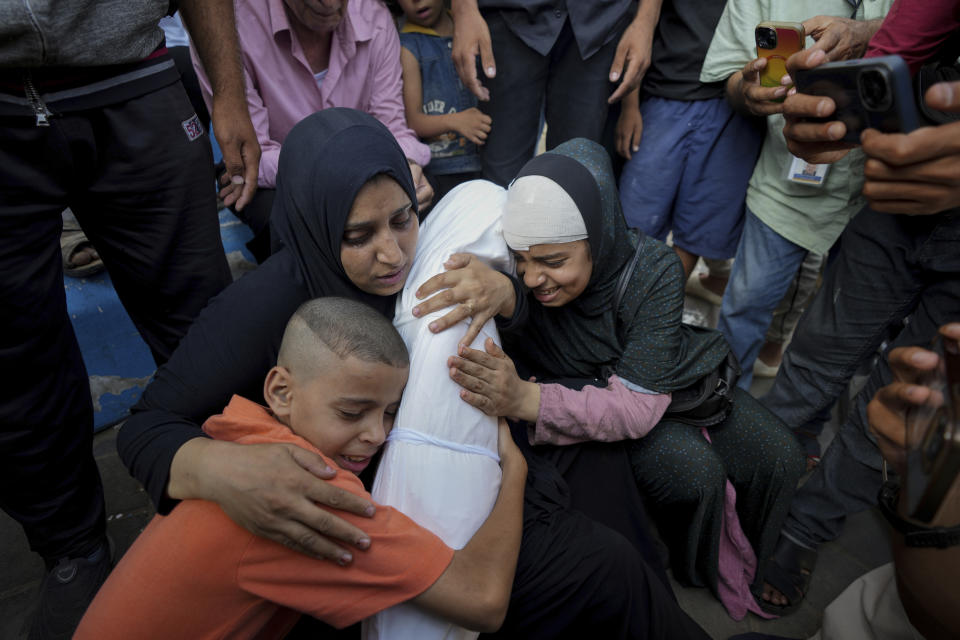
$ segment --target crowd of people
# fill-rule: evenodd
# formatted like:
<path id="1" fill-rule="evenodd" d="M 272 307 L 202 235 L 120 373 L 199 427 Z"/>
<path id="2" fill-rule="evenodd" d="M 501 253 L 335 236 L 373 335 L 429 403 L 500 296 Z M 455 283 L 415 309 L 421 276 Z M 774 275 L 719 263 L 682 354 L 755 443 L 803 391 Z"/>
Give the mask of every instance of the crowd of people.
<path id="1" fill-rule="evenodd" d="M 948 638 L 960 636 L 960 482 L 947 463 L 960 422 L 948 382 L 960 359 L 960 148 L 960 3 L 955 0 L 658 0 L 586 2 L 527 0 L 154 0 L 137 4 L 75 0 L 0 4 L 0 311 L 3 364 L 12 373 L 0 397 L 2 509 L 19 523 L 46 567 L 30 638 L 329 637 L 364 637 L 427 637 L 379 614 L 403 603 L 445 625 L 442 637 L 709 638 L 677 601 L 666 576 L 710 590 L 733 618 L 788 616 L 809 591 L 819 545 L 838 537 L 847 516 L 878 505 L 891 524 L 894 561 L 854 582 L 824 613 L 821 638 Z M 123 304 L 152 353 L 158 369 L 117 435 L 119 456 L 149 495 L 158 513 L 116 566 L 92 444 L 93 409 L 86 370 L 67 313 L 62 277 L 95 261 L 106 266 Z M 792 76 L 830 62 L 898 54 L 916 77 L 924 126 L 909 133 L 868 130 L 853 144 L 831 98 L 797 92 Z M 772 59 L 759 57 L 754 29 L 764 20 L 800 26 L 808 46 L 785 59 L 779 87 L 760 82 Z M 217 198 L 251 228 L 255 269 L 232 283 L 219 235 Z M 830 445 L 821 450 L 823 424 L 857 371 L 870 372 Z M 942 443 L 920 473 L 916 443 L 922 409 L 939 410 Z M 410 493 L 442 494 L 458 511 L 373 500 L 393 481 Z M 717 329 L 683 323 L 685 291 L 719 307 Z M 949 489 L 930 515 L 917 515 L 914 497 L 927 473 Z M 419 458 L 433 473 L 402 473 L 417 457 L 380 455 L 403 442 L 441 452 Z M 753 376 L 775 378 L 763 398 L 750 395 Z M 60 238 L 67 207 L 82 230 Z M 214 166 L 208 127 L 224 155 Z M 417 431 L 416 420 L 445 427 Z M 545 128 L 546 152 L 534 155 Z"/>

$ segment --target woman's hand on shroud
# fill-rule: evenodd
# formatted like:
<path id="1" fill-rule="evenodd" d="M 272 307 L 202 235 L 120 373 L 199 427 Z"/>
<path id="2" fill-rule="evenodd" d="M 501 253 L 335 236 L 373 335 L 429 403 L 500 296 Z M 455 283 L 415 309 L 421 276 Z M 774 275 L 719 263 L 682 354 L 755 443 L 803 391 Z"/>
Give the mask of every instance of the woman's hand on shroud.
<path id="1" fill-rule="evenodd" d="M 255 534 L 275 541 L 301 553 L 345 565 L 352 561 L 352 552 L 338 545 L 338 541 L 360 549 L 370 548 L 370 539 L 363 531 L 316 504 L 368 517 L 374 515 L 374 507 L 369 501 L 327 482 L 338 473 L 326 464 L 320 456 L 290 444 L 239 444 L 200 438 L 186 442 L 177 453 L 171 468 L 170 496 L 175 499 L 202 498 L 216 502 L 233 521 Z M 190 486 L 175 485 L 173 479 L 179 475 L 181 479 L 188 478 Z"/>
<path id="2" fill-rule="evenodd" d="M 512 316 L 515 309 L 515 290 L 509 278 L 491 268 L 471 254 L 459 253 L 451 256 L 445 264 L 447 271 L 432 277 L 419 287 L 416 293 L 418 299 L 429 298 L 412 309 L 415 317 L 422 317 L 440 309 L 455 306 L 450 312 L 430 323 L 430 330 L 436 334 L 470 317 L 471 321 L 468 330 L 458 344 L 466 346 L 471 344 L 487 321 L 497 315 Z"/>
<path id="3" fill-rule="evenodd" d="M 462 387 L 460 395 L 463 400 L 491 416 L 505 416 L 535 423 L 539 415 L 540 388 L 538 384 L 520 379 L 512 361 L 492 339 L 488 338 L 485 343 L 486 352 L 472 349 L 462 345 L 458 348 L 458 356 L 449 357 L 450 377 Z"/>

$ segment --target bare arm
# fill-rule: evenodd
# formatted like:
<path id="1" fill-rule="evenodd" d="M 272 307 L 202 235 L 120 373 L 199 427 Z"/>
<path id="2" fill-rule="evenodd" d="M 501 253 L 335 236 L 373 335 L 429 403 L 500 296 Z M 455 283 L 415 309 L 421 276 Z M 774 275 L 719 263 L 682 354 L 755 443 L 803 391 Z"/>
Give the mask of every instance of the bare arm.
<path id="1" fill-rule="evenodd" d="M 482 16 L 475 0 L 453 0 L 451 7 L 454 20 L 454 31 L 452 55 L 457 72 L 463 83 L 478 99 L 484 101 L 489 100 L 489 91 L 481 82 L 477 75 L 476 60 L 479 55 L 485 76 L 492 79 L 496 74 L 496 65 L 488 26 Z"/>
<path id="2" fill-rule="evenodd" d="M 651 62 L 652 42 L 663 0 L 641 0 L 636 15 L 621 37 L 610 69 L 609 80 L 613 82 L 621 81 L 620 85 L 608 99 L 611 104 L 621 99 L 627 94 L 640 86 L 644 75 Z"/>
<path id="3" fill-rule="evenodd" d="M 960 590 L 960 545 L 943 549 L 906 547 L 902 535 L 893 531 L 892 539 L 899 594 L 911 623 L 929 640 L 957 638 L 960 633 L 960 613 L 956 606 L 956 595 Z M 917 383 L 919 375 L 934 368 L 937 362 L 936 355 L 918 347 L 902 347 L 892 350 L 889 359 L 895 381 L 879 390 L 867 407 L 868 421 L 884 457 L 897 471 L 901 477 L 905 477 L 906 412 L 910 407 L 923 404 L 929 399 L 930 389 Z M 960 525 L 960 494 L 949 494 L 939 519 L 932 524 L 949 527 Z M 960 323 L 952 323 L 941 328 L 942 335 L 960 340 Z M 907 516 L 902 498 L 898 505 L 901 516 Z"/>
<path id="4" fill-rule="evenodd" d="M 496 502 L 488 518 L 463 549 L 456 551 L 449 566 L 433 585 L 411 601 L 431 612 L 467 628 L 484 632 L 495 632 L 501 625 L 507 611 L 521 539 L 523 518 L 523 496 L 527 467 L 522 454 L 513 441 L 505 420 L 501 419 L 499 427 L 499 444 L 502 472 L 501 488 Z"/>
<path id="5" fill-rule="evenodd" d="M 235 184 L 243 183 L 243 188 L 236 201 L 237 208 L 242 209 L 252 198 L 256 189 L 260 152 L 260 148 L 247 108 L 244 90 L 244 82 L 232 0 L 184 0 L 179 3 L 182 17 L 212 86 L 213 98 L 211 118 L 218 144 L 221 148 L 228 173 Z"/>
<path id="6" fill-rule="evenodd" d="M 629 160 L 634 152 L 638 151 L 642 134 L 643 124 L 639 106 L 639 89 L 634 89 L 623 98 L 621 110 L 616 129 L 616 149 L 620 155 Z"/>
<path id="7" fill-rule="evenodd" d="M 422 111 L 422 79 L 419 64 L 414 55 L 405 48 L 401 48 L 401 61 L 403 77 L 403 98 L 407 122 L 420 138 L 432 138 L 453 131 L 461 134 L 476 144 L 483 145 L 490 129 L 491 118 L 475 108 L 453 113 L 428 115 Z"/>

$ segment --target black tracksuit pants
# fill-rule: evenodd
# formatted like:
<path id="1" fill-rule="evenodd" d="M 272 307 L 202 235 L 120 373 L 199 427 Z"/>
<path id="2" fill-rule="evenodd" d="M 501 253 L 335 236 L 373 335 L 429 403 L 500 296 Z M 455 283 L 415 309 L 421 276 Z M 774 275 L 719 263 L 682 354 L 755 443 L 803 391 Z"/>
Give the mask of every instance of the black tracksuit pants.
<path id="1" fill-rule="evenodd" d="M 90 110 L 56 114 L 48 127 L 37 127 L 33 117 L 0 117 L 0 362 L 4 371 L 0 388 L 0 507 L 24 527 L 32 548 L 48 560 L 85 553 L 97 543 L 105 528 L 103 491 L 92 452 L 93 411 L 87 374 L 67 312 L 59 241 L 62 209 L 70 207 L 104 262 L 124 306 L 159 364 L 165 361 L 206 301 L 231 281 L 219 234 L 211 153 L 206 134 L 192 139 L 185 124 L 194 112 L 179 82 L 123 102 Z"/>

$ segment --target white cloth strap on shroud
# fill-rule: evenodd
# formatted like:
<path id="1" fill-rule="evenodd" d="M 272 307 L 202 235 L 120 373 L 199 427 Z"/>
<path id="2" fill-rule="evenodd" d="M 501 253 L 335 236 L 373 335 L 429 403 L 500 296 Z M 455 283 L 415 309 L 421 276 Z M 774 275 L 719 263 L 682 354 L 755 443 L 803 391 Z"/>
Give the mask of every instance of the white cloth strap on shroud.
<path id="1" fill-rule="evenodd" d="M 421 228 L 414 264 L 395 307 L 394 324 L 410 350 L 410 373 L 391 435 L 385 445 L 371 494 L 377 503 L 393 506 L 436 534 L 453 549 L 463 548 L 489 515 L 500 489 L 501 471 L 497 460 L 498 442 L 497 418 L 487 416 L 461 399 L 459 386 L 450 379 L 446 361 L 454 353 L 469 324 L 467 320 L 436 335 L 429 330 L 429 323 L 451 311 L 446 308 L 417 319 L 411 309 L 420 302 L 414 293 L 428 278 L 446 271 L 443 265 L 452 253 L 468 252 L 495 269 L 513 272 L 512 258 L 503 238 L 501 218 L 507 191 L 489 182 L 476 180 L 457 187 L 438 203 Z M 473 640 L 479 635 L 432 615 L 411 604 L 403 602 L 363 621 L 363 637 L 367 640 Z M 482 350 L 488 337 L 500 344 L 494 321 L 488 320 L 470 347 Z"/>
<path id="2" fill-rule="evenodd" d="M 415 430 L 402 428 L 398 429 L 394 428 L 390 433 L 387 439 L 388 442 L 395 441 L 401 441 L 414 444 L 419 444 L 430 445 L 456 452 L 485 456 L 493 460 L 499 464 L 500 458 L 498 454 L 485 448 L 478 446 L 459 443 L 430 436 Z"/>

